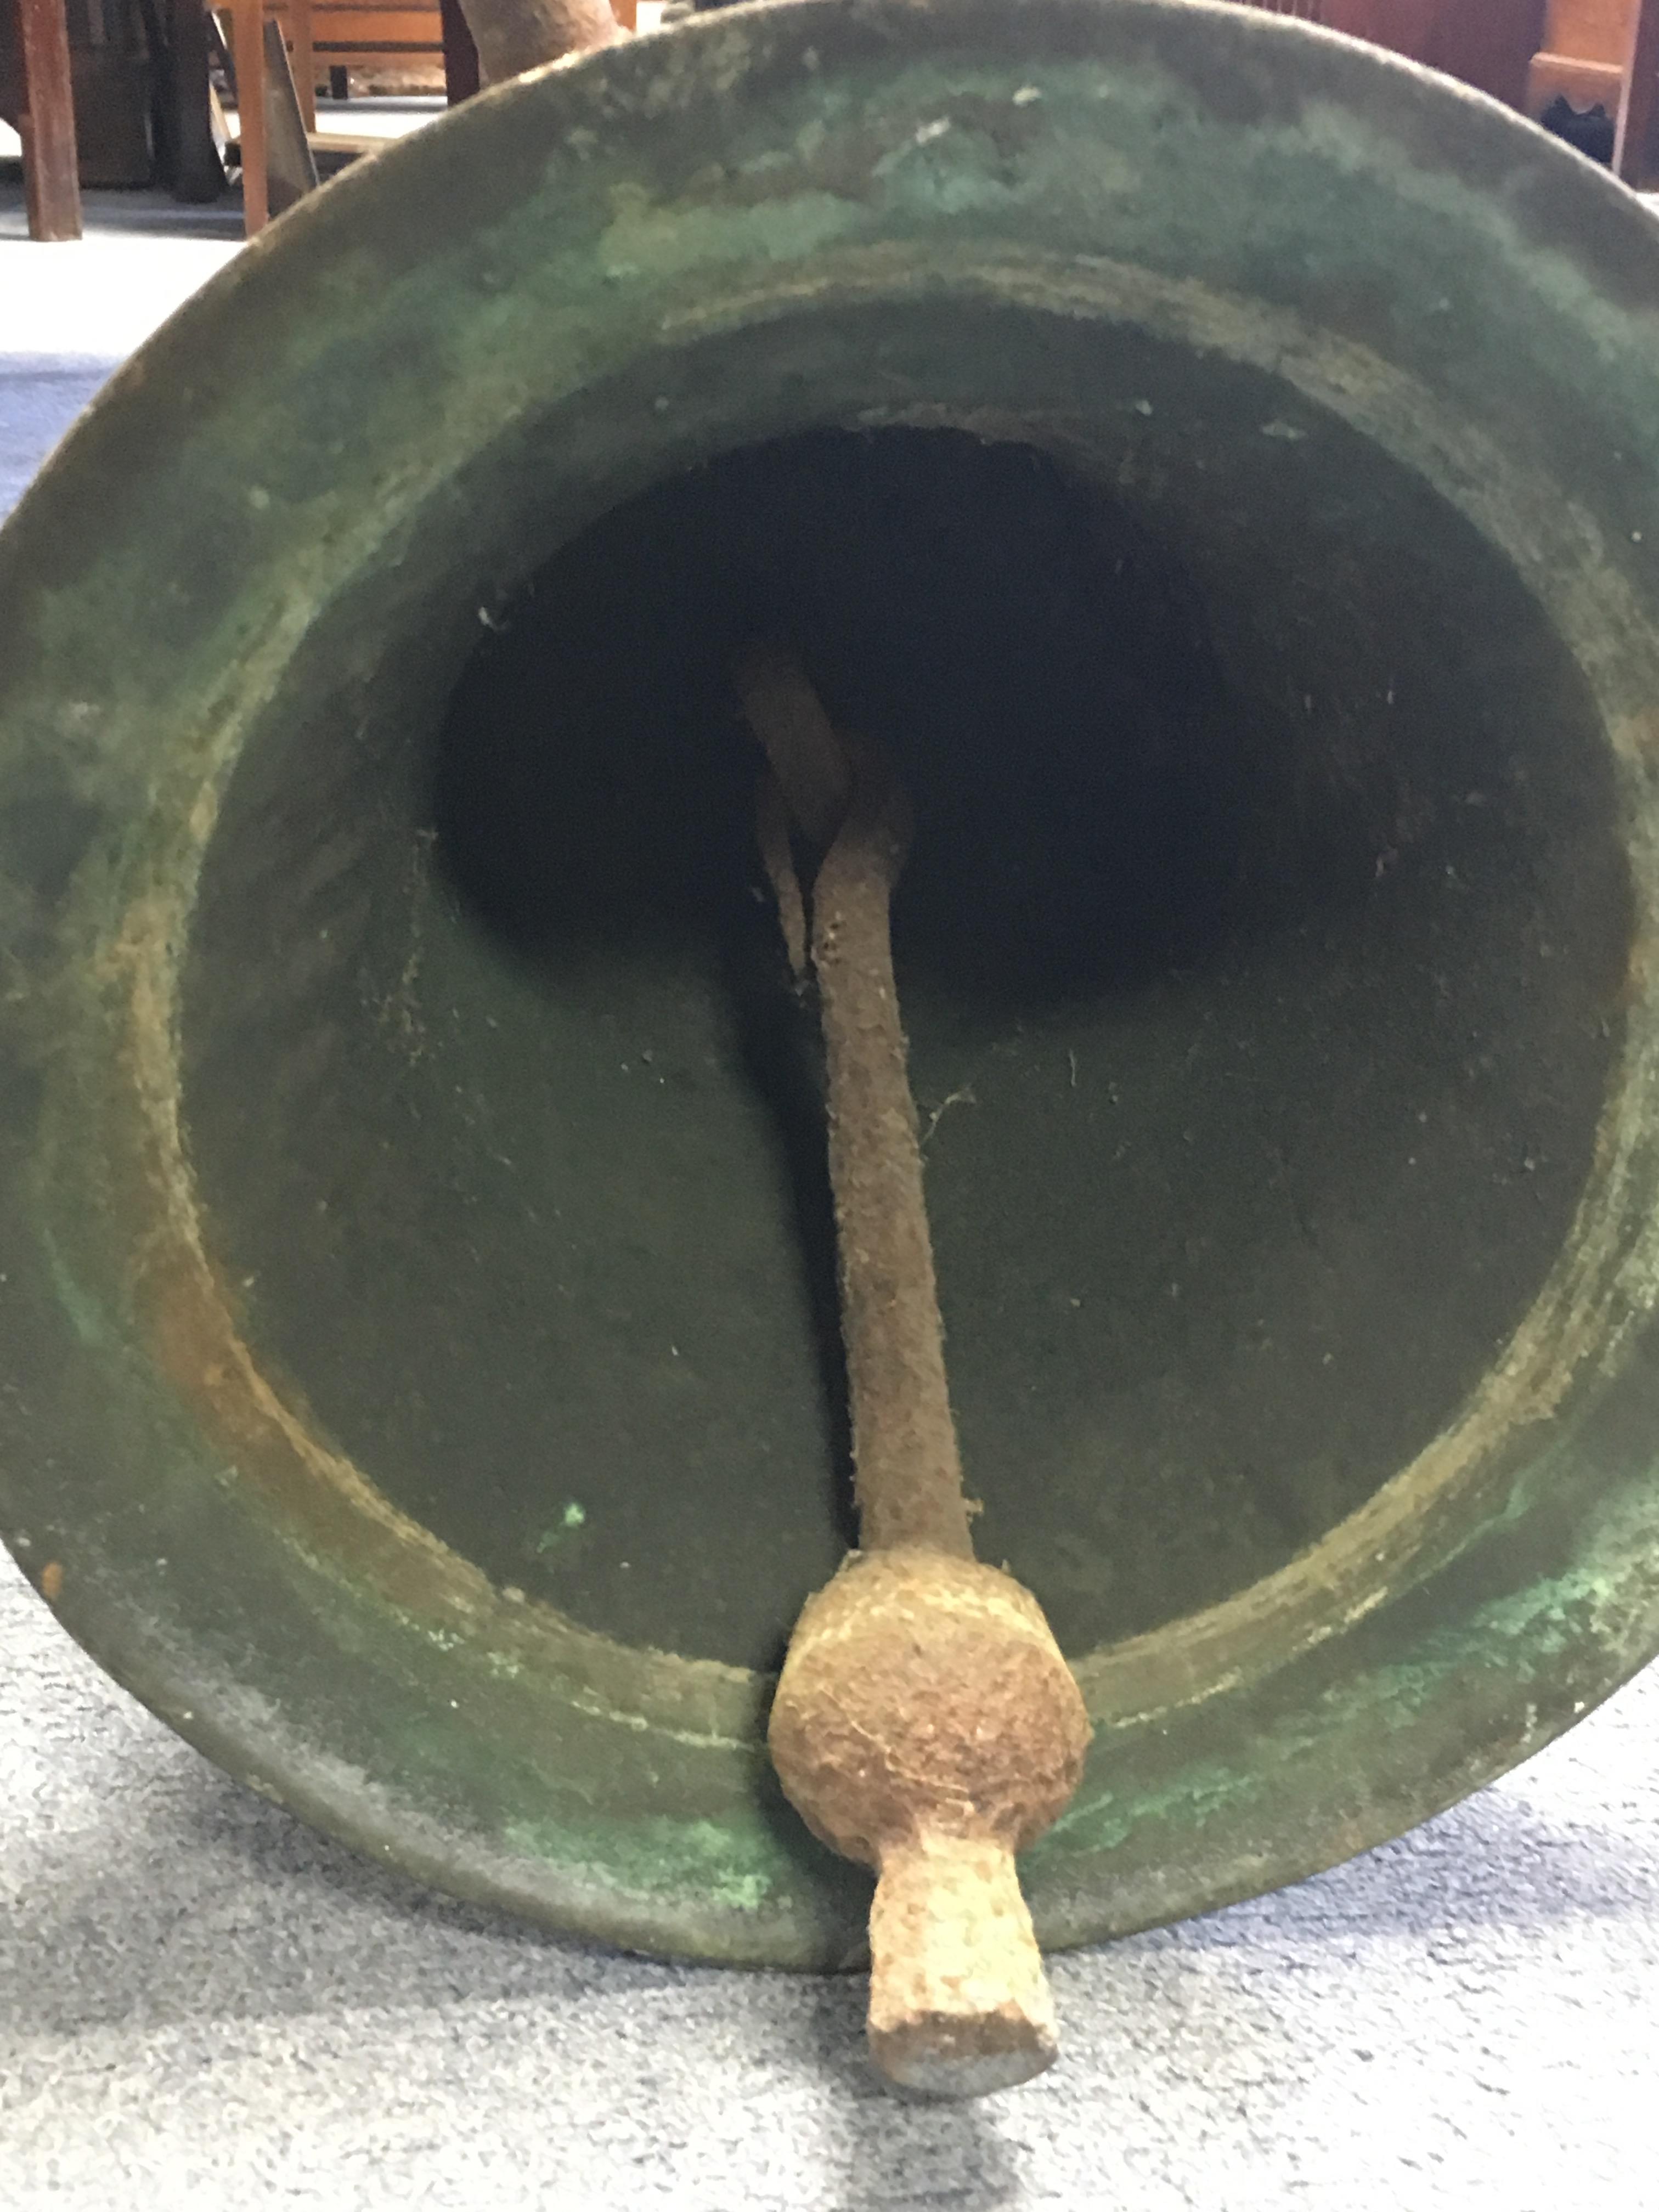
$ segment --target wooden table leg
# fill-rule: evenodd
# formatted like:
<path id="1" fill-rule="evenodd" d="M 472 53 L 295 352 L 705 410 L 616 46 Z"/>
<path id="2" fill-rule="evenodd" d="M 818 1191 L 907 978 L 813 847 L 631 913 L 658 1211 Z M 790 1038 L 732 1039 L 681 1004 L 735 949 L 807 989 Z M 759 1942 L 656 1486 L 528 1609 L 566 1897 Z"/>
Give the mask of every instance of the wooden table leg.
<path id="1" fill-rule="evenodd" d="M 1635 0 L 1621 95 L 1613 159 L 1614 173 L 1627 184 L 1639 188 L 1644 182 L 1650 128 L 1659 100 L 1659 0 Z"/>
<path id="2" fill-rule="evenodd" d="M 78 240 L 82 231 L 72 88 L 64 0 L 17 0 L 21 69 L 22 106 L 20 119 L 29 234 L 37 241 Z"/>
<path id="3" fill-rule="evenodd" d="M 263 36 L 263 0 L 233 0 L 234 52 L 241 161 L 246 234 L 251 238 L 264 227 L 269 216 L 265 117 L 265 98 Z"/>

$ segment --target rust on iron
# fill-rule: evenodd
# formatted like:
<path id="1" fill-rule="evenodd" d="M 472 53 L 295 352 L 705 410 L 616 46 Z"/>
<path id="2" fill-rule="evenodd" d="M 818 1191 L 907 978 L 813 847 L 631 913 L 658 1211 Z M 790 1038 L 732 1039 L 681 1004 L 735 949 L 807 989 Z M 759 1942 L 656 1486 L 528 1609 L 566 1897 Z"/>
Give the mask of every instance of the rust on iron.
<path id="1" fill-rule="evenodd" d="M 772 1710 L 768 1741 L 787 1794 L 817 1836 L 878 1872 L 871 1922 L 870 2044 L 878 2064 L 896 2084 L 936 2095 L 969 2095 L 1014 2085 L 1051 2064 L 1058 2048 L 1054 2006 L 1013 1862 L 1072 1799 L 1091 1734 L 1081 1695 L 1036 1599 L 1008 1574 L 975 1561 L 948 1383 L 916 1121 L 892 962 L 889 908 L 912 835 L 909 805 L 890 763 L 878 745 L 835 732 L 798 661 L 770 647 L 748 656 L 738 672 L 744 707 L 801 832 L 824 850 L 811 887 L 810 948 L 826 1051 L 829 1139 L 861 1548 L 805 1607 L 793 1635 Z M 762 787 L 762 844 L 794 963 L 802 902 L 774 797 Z"/>
<path id="2" fill-rule="evenodd" d="M 478 66 L 485 82 L 495 83 L 577 53 L 597 50 L 629 36 L 629 31 L 617 19 L 606 0 L 465 0 L 462 9 L 476 46 Z"/>

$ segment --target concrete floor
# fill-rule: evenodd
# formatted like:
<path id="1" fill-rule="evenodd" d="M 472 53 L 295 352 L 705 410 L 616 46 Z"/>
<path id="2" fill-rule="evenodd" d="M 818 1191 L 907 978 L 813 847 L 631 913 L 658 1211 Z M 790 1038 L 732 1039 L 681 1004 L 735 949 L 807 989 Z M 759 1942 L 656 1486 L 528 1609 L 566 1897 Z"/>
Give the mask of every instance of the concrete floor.
<path id="1" fill-rule="evenodd" d="M 437 1898 L 356 1859 L 222 1778 L 112 1686 L 70 1644 L 9 1562 L 0 1565 L 0 2206 L 11 2212 L 257 2212 L 270 2208 L 670 2208 L 678 2212 L 1064 2206 L 1086 2212 L 1268 2212 L 1298 2204 L 1355 2212 L 1659 2212 L 1659 1674 L 1651 1672 L 1529 1766 L 1413 1836 L 1279 1898 L 1054 1963 L 1066 2054 L 1043 2081 L 970 2110 L 908 2107 L 878 2089 L 859 2056 L 860 1984 L 657 1966 L 556 1941 Z M 21 241 L 17 191 L 0 174 L 0 509 L 10 501 L 76 409 L 155 322 L 236 252 L 235 214 L 94 195 L 85 244 L 41 249 Z"/>

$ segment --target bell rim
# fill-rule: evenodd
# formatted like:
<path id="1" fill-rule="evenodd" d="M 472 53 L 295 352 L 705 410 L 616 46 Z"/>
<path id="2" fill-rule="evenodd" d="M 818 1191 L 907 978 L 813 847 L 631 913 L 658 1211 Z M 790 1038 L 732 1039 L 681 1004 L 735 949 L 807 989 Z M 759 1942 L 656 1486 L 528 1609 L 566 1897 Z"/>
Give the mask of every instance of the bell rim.
<path id="1" fill-rule="evenodd" d="M 1115 1702 L 1092 1660 L 1079 1663 L 1098 1721 L 1094 1774 L 1073 1809 L 1026 1863 L 1038 1931 L 1049 1944 L 1085 1942 L 1275 1887 L 1401 1832 L 1538 1748 L 1659 1650 L 1659 1483 L 1619 1443 L 1643 1386 L 1632 1345 L 1650 1321 L 1632 1297 L 1619 1382 L 1583 1406 L 1577 1355 L 1562 1385 L 1582 1450 L 1603 1431 L 1613 1477 L 1569 1514 L 1565 1492 L 1528 1498 L 1522 1483 L 1429 1569 L 1415 1550 L 1400 1582 L 1335 1631 L 1326 1624 L 1262 1672 L 1255 1735 L 1224 1691 L 1135 1712 Z M 59 1618 L 112 1674 L 220 1764 L 330 1831 L 447 1887 L 632 1947 L 769 1964 L 843 1964 L 858 1954 L 861 1882 L 788 1833 L 758 1752 L 765 1686 L 756 1679 L 669 1685 L 658 1724 L 606 1714 L 592 1677 L 578 1687 L 587 1727 L 676 1741 L 689 1775 L 699 1757 L 721 1762 L 722 1780 L 681 1828 L 628 1850 L 605 1835 L 550 1853 L 521 1820 L 517 1846 L 433 1816 L 445 1793 L 410 1794 L 388 1775 L 369 1782 L 287 1722 L 228 1661 L 224 1620 L 193 1650 L 155 1603 L 128 1585 L 64 1510 L 52 1480 L 16 1464 L 32 1446 L 15 1429 L 0 1477 L 6 1540 L 33 1578 L 64 1553 Z M 1621 234 L 1607 252 L 1599 343 L 1633 369 L 1643 334 L 1621 298 L 1632 251 L 1659 274 L 1659 240 L 1628 241 L 1650 220 L 1603 179 L 1480 99 L 1296 25 L 1216 8 L 1129 0 L 1107 11 L 1050 0 L 1016 10 L 1003 76 L 1090 66 L 1146 39 L 1163 67 L 1185 52 L 1206 82 L 1224 57 L 1243 74 L 1309 71 L 1318 95 L 1399 118 L 1402 137 L 1460 122 L 1475 143 L 1470 170 L 1484 177 L 1498 144 L 1511 171 Z M 672 34 L 685 49 L 621 49 L 495 89 L 432 135 L 459 168 L 471 133 L 483 164 L 491 133 L 544 137 L 604 108 L 632 110 L 647 128 L 666 103 L 718 114 L 748 73 L 762 104 L 789 70 L 835 70 L 837 37 L 860 61 L 877 51 L 925 76 L 936 62 L 934 31 L 988 42 L 1004 10 L 805 1 L 787 11 L 748 8 Z M 414 144 L 289 219 L 132 363 L 29 494 L 0 551 L 0 574 L 21 578 L 66 504 L 94 495 L 101 438 L 164 453 L 173 432 L 161 386 L 185 352 L 229 330 L 257 287 L 277 296 L 322 242 L 345 264 L 360 209 L 388 217 L 404 183 L 441 159 Z M 1269 1790 L 1265 1771 L 1241 1778 L 1216 1748 L 1231 1737 L 1280 1753 L 1279 1791 L 1308 1781 L 1296 1731 L 1341 1701 L 1334 1660 L 1368 1648 L 1372 1709 L 1344 1724 L 1350 1754 L 1392 1730 L 1372 1774 L 1328 1753 L 1293 1848 L 1285 1805 L 1273 1814 L 1273 1863 L 1238 1846 L 1200 1873 L 1194 1839 L 1212 1812 Z M 1176 1709 L 1191 1717 L 1186 1781 L 1126 1804 L 1114 1754 L 1131 1731 L 1163 1729 Z M 103 1353 L 100 1318 L 65 1293 L 62 1249 L 50 1254 L 69 1365 Z M 287 1569 L 295 1584 L 315 1577 L 289 1626 L 326 1589 L 356 1609 L 359 1634 L 372 1608 L 301 1546 Z M 46 684 L 11 709 L 25 728 L 58 727 L 58 683 L 49 666 Z M 204 1522 L 237 1507 L 219 1470 L 204 1479 Z M 83 1072 L 73 1040 L 48 1063 L 47 1085 Z M 451 1592 L 457 1619 L 486 1600 L 465 1576 Z M 100 943 L 131 948 L 131 899 Z M 723 1807 L 740 1842 L 729 1850 L 695 1830 L 717 1829 Z M 1161 1823 L 1170 1873 L 1159 1873 L 1147 1831 Z M 1494 1677 L 1483 1705 L 1467 1688 L 1476 1671 Z M 108 1024 L 106 963 L 92 1019 Z M 1531 1545 L 1537 1555 L 1516 1580 L 1515 1553 Z M 403 1621 L 392 1641 L 432 1636 Z M 1413 1775 L 1399 1771 L 1413 1742 L 1420 1754 Z M 1139 1884 L 1123 1879 L 1132 1837 Z M 1194 1663 L 1176 1654 L 1172 1682 Z"/>

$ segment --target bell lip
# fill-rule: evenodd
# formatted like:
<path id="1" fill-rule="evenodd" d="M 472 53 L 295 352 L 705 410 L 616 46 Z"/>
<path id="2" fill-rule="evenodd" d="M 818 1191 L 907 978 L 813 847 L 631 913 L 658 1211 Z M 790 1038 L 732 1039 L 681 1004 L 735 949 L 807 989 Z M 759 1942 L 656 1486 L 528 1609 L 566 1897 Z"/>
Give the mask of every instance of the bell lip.
<path id="1" fill-rule="evenodd" d="M 411 1765 L 454 1650 L 400 1599 L 402 1532 L 382 1528 L 385 1575 L 353 1585 L 215 1465 L 191 1465 L 163 1409 L 138 1400 L 122 1310 L 84 1297 L 64 1247 L 42 1237 L 44 1172 L 24 1179 L 32 1284 L 51 1300 L 54 1332 L 36 1338 L 60 1401 L 106 1400 L 65 1426 L 87 1459 L 75 1477 L 46 1462 L 35 1416 L 11 1408 L 0 1493 L 6 1540 L 74 1635 L 123 1683 L 222 1765 L 321 1826 L 444 1887 L 641 1949 L 791 1966 L 842 1965 L 857 1954 L 866 1887 L 793 1832 L 759 1752 L 765 1687 L 736 1670 L 664 1686 L 667 1705 L 649 1721 L 605 1701 L 607 1651 L 565 1655 L 566 1733 L 533 1753 L 547 1692 L 524 1692 L 538 1624 L 526 1622 L 503 1696 L 523 1798 L 473 1819 L 446 1751 Z M 1023 6 L 801 0 L 741 9 L 498 88 L 283 219 L 134 358 L 54 457 L 0 540 L 0 592 L 23 609 L 21 634 L 49 641 L 67 534 L 97 605 L 131 605 L 134 551 L 167 518 L 155 496 L 180 437 L 203 438 L 240 405 L 276 407 L 307 346 L 307 310 L 386 250 L 391 289 L 501 224 L 579 227 L 589 201 L 560 213 L 547 185 L 546 149 L 623 127 L 787 111 L 798 86 L 883 68 L 890 97 L 942 98 L 964 52 L 1015 100 L 1036 79 L 1043 128 L 1071 80 L 1103 64 L 1177 88 L 1215 133 L 1322 128 L 1345 114 L 1376 161 L 1391 147 L 1401 186 L 1420 190 L 1426 150 L 1445 220 L 1490 252 L 1498 231 L 1573 251 L 1534 273 L 1512 254 L 1516 294 L 1540 316 L 1592 315 L 1603 404 L 1647 489 L 1656 457 L 1631 426 L 1659 419 L 1649 335 L 1632 301 L 1659 295 L 1659 234 L 1620 187 L 1479 95 L 1308 27 L 1194 0 L 1030 0 Z M 1540 1425 L 1547 1444 L 1430 1545 L 1409 1545 L 1383 1588 L 1356 1589 L 1253 1676 L 1226 1679 L 1208 1615 L 1078 1663 L 1098 1726 L 1090 1770 L 1075 1805 L 1024 1863 L 1038 1931 L 1047 1944 L 1079 1942 L 1217 1905 L 1310 1873 L 1408 1828 L 1540 1747 L 1659 1650 L 1659 1486 L 1644 1451 L 1654 1268 L 1627 1212 L 1636 1152 L 1608 1153 L 1626 1207 L 1595 1285 L 1593 1340 L 1571 1348 Z M 280 1547 L 283 1607 L 272 1606 L 278 1695 L 253 1678 L 254 1644 L 125 1528 L 117 1546 L 105 1455 L 143 1424 L 170 1449 L 204 1529 Z M 280 1680 L 307 1631 L 377 1643 L 388 1721 L 367 1734 L 335 1685 Z M 558 1759 L 677 1762 L 683 1807 L 629 1784 L 595 1821 Z M 51 1085 L 113 1059 L 105 964 L 82 1039 L 27 1040 Z M 26 675 L 8 706 L 14 744 L 59 726 L 62 665 L 49 655 L 32 693 Z M 1634 768 L 1648 733 L 1634 660 L 1602 682 L 1613 742 Z M 106 713 L 94 797 L 118 811 L 139 787 L 122 717 Z M 74 688 L 112 707 L 121 691 L 120 636 L 84 640 Z M 1649 555 L 1620 546 L 1604 570 L 1639 620 L 1654 604 Z M 185 363 L 216 354 L 231 374 L 185 427 L 178 394 Z M 70 909 L 85 916 L 108 888 L 89 854 Z M 461 1574 L 451 1591 L 453 1619 L 499 1604 Z M 83 514 L 112 502 L 110 544 L 85 555 Z M 1168 1662 L 1156 1702 L 1122 1695 L 1154 1655 Z M 290 322 L 287 349 L 253 354 L 245 326 Z M 1632 1097 L 1651 1079 L 1646 1033 L 1624 1062 Z M 597 142 L 573 159 L 595 174 L 629 158 Z M 1317 1588 L 1323 1545 L 1285 1571 Z M 24 951 L 37 977 L 52 971 L 57 940 Z M 53 1019 L 71 1011 L 56 981 L 40 994 Z M 1229 1605 L 1280 1602 L 1263 1584 Z M 100 944 L 123 942 L 106 903 Z M 13 1395 L 46 1378 L 20 1367 Z"/>

